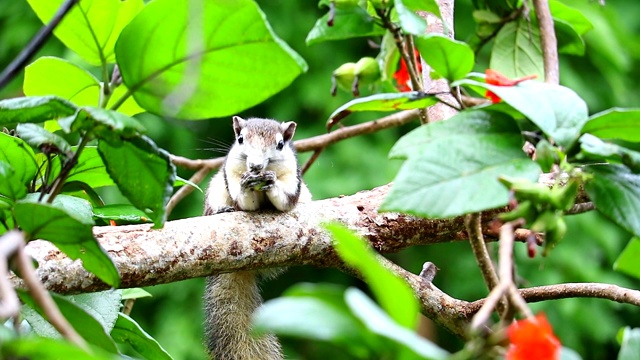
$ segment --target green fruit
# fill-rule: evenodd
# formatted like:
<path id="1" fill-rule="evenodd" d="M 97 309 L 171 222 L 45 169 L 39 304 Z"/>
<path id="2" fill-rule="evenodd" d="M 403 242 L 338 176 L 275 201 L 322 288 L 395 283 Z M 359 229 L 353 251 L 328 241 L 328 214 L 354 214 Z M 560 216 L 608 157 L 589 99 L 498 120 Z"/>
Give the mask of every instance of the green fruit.
<path id="1" fill-rule="evenodd" d="M 516 208 L 506 213 L 503 213 L 498 216 L 500 220 L 507 222 L 516 220 L 522 218 L 528 222 L 535 218 L 536 210 L 531 202 L 532 201 L 524 201 L 520 202 Z"/>
<path id="2" fill-rule="evenodd" d="M 555 186 L 551 189 L 550 198 L 550 202 L 552 206 L 559 210 L 566 211 L 570 209 L 574 205 L 576 196 L 578 192 L 579 188 L 579 183 L 576 179 L 572 179 L 564 186 Z"/>
<path id="3" fill-rule="evenodd" d="M 342 65 L 333 72 L 333 78 L 338 86 L 342 89 L 351 92 L 352 87 L 355 79 L 355 73 L 356 63 L 350 62 Z"/>
<path id="4" fill-rule="evenodd" d="M 563 239 L 565 235 L 567 230 L 567 226 L 565 221 L 563 217 L 559 216 L 556 220 L 555 224 L 555 228 L 547 230 L 545 235 L 544 248 L 542 255 L 545 256 L 549 253 L 549 251 L 555 247 L 559 241 Z"/>
<path id="5" fill-rule="evenodd" d="M 379 80 L 381 75 L 380 68 L 378 63 L 375 58 L 369 57 L 363 57 L 356 63 L 354 71 L 355 75 L 358 79 L 359 85 L 366 85 L 371 84 Z"/>

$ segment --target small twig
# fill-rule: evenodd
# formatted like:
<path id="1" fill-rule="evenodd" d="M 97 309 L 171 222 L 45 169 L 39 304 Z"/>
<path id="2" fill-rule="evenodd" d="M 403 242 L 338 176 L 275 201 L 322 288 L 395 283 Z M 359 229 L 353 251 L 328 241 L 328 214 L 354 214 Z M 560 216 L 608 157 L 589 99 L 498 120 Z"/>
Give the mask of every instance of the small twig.
<path id="1" fill-rule="evenodd" d="M 167 204 L 166 211 L 167 217 L 179 202 L 196 189 L 188 184 L 185 184 L 172 196 Z M 192 183 L 199 184 L 213 169 L 206 167 L 202 167 L 189 179 Z"/>
<path id="2" fill-rule="evenodd" d="M 5 69 L 0 75 L 0 89 L 4 88 L 25 66 L 26 64 L 31 58 L 40 49 L 56 27 L 79 0 L 66 0 L 60 7 L 48 24 L 39 31 L 29 43 Z"/>
<path id="3" fill-rule="evenodd" d="M 20 232 L 15 230 L 11 230 L 0 237 L 0 319 L 3 321 L 11 317 L 18 316 L 20 309 L 20 303 L 9 277 L 8 261 L 23 244 L 23 238 Z"/>
<path id="4" fill-rule="evenodd" d="M 16 252 L 17 267 L 21 277 L 33 298 L 40 307 L 44 313 L 45 317 L 61 335 L 77 346 L 85 350 L 89 350 L 88 346 L 84 339 L 79 335 L 67 320 L 61 313 L 54 301 L 41 282 L 35 273 L 35 269 L 28 254 L 24 251 L 24 247 L 20 245 Z M 19 232 L 18 234 L 22 239 L 24 243 L 24 235 Z"/>
<path id="5" fill-rule="evenodd" d="M 543 56 L 545 76 L 545 82 L 552 84 L 559 84 L 559 63 L 557 45 L 557 41 L 555 32 L 553 19 L 550 10 L 548 0 L 533 0 L 533 4 L 540 29 L 540 37 Z"/>
<path id="6" fill-rule="evenodd" d="M 315 150 L 311 156 L 305 163 L 302 167 L 301 170 L 301 174 L 304 175 L 315 161 L 316 161 L 319 156 L 325 148 L 323 147 Z"/>
<path id="7" fill-rule="evenodd" d="M 499 280 L 486 247 L 482 233 L 481 214 L 477 213 L 466 215 L 465 220 L 465 224 L 469 238 L 469 241 L 473 252 L 488 290 L 495 288 L 498 284 Z"/>
<path id="8" fill-rule="evenodd" d="M 136 298 L 130 298 L 125 301 L 122 311 L 125 315 L 130 315 L 131 312 L 136 301 Z"/>

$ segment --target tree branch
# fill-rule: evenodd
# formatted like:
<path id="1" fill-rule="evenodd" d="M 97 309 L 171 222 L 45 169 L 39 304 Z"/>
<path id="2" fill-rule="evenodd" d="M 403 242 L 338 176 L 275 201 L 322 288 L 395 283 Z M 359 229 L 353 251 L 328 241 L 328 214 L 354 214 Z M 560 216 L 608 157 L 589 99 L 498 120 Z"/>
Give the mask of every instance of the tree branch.
<path id="1" fill-rule="evenodd" d="M 540 35 L 544 66 L 545 76 L 545 82 L 553 84 L 559 84 L 559 60 L 557 46 L 557 41 L 554 26 L 554 22 L 550 10 L 548 0 L 533 0 L 533 4 L 540 29 Z"/>

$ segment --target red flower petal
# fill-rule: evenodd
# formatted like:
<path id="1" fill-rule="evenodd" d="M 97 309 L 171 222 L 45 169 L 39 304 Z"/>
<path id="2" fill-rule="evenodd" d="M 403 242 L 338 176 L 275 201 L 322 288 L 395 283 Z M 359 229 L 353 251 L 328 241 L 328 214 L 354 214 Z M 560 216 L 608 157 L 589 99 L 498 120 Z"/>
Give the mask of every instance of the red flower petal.
<path id="1" fill-rule="evenodd" d="M 396 81 L 396 86 L 401 92 L 405 92 L 412 91 L 411 84 L 410 76 L 408 71 L 407 66 L 403 58 L 400 58 L 400 68 L 394 73 L 393 77 Z M 418 72 L 422 72 L 422 64 L 421 64 L 419 52 L 415 49 L 414 54 L 416 59 L 417 69 Z"/>
<path id="2" fill-rule="evenodd" d="M 536 360 L 559 359 L 561 345 L 560 341 L 556 338 L 551 327 L 543 313 L 539 313 L 534 319 L 524 319 L 513 323 L 508 327 L 507 331 L 510 343 L 508 351 L 505 357 L 506 360 Z"/>

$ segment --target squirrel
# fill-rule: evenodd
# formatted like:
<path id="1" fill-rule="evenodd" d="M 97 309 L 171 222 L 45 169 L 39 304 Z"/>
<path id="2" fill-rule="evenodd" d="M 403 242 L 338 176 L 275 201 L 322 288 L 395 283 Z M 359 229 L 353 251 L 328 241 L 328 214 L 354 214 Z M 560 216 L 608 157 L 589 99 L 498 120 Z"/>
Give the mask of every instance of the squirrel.
<path id="1" fill-rule="evenodd" d="M 206 192 L 204 207 L 204 216 L 235 210 L 251 211 L 274 208 L 279 211 L 290 211 L 300 202 L 307 202 L 311 200 L 311 194 L 301 177 L 292 140 L 297 126 L 295 122 L 280 123 L 274 120 L 255 118 L 244 119 L 237 116 L 233 116 L 233 128 L 236 139 L 229 151 L 221 170 L 212 178 Z M 258 286 L 258 279 L 272 277 L 281 272 L 277 270 L 243 271 L 215 275 L 207 278 L 204 298 L 205 316 L 205 343 L 210 357 L 219 360 L 269 360 L 282 359 L 283 355 L 279 343 L 273 333 L 256 337 L 251 334 L 251 321 L 252 315 L 262 302 Z"/>

